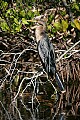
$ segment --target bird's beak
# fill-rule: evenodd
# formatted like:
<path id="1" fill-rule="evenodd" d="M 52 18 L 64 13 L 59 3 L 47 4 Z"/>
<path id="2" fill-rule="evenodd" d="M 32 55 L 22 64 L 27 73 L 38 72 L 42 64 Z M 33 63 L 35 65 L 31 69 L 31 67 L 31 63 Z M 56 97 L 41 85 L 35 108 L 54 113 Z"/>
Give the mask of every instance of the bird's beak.
<path id="1" fill-rule="evenodd" d="M 43 20 L 44 19 L 44 15 L 39 15 L 41 16 L 36 16 L 34 19 L 38 21 L 39 20 Z"/>
<path id="2" fill-rule="evenodd" d="M 32 29 L 32 30 L 37 28 L 37 25 L 34 26 L 30 28 Z"/>

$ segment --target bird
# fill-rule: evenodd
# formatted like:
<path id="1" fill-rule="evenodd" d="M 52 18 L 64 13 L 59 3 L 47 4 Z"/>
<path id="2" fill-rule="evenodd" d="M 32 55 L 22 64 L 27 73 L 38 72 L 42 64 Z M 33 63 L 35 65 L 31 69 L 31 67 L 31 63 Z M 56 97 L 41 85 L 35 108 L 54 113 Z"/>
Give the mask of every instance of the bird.
<path id="1" fill-rule="evenodd" d="M 37 21 L 38 23 L 38 25 L 36 25 L 35 30 L 35 35 L 37 43 L 37 47 L 39 56 L 43 67 L 46 72 L 48 75 L 49 76 L 53 79 L 54 76 L 56 80 L 56 81 L 61 92 L 64 93 L 65 91 L 65 89 L 61 81 L 56 69 L 56 66 L 55 53 L 54 47 L 51 41 L 50 41 L 48 36 L 46 32 L 46 26 L 45 22 L 41 21 Z"/>

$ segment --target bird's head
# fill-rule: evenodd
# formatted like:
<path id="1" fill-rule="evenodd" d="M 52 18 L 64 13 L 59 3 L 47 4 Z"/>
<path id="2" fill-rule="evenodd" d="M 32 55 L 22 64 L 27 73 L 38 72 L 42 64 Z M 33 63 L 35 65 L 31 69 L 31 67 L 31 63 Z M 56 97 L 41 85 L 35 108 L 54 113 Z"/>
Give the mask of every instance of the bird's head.
<path id="1" fill-rule="evenodd" d="M 46 26 L 45 22 L 41 21 L 37 21 L 37 26 L 36 24 L 33 28 L 35 29 L 35 33 L 36 39 L 37 42 L 45 37 L 46 33 Z"/>
<path id="2" fill-rule="evenodd" d="M 44 32 L 46 32 L 43 26 L 41 25 L 40 25 L 36 27 L 35 32 L 36 40 L 37 42 L 45 37 L 46 33 Z"/>

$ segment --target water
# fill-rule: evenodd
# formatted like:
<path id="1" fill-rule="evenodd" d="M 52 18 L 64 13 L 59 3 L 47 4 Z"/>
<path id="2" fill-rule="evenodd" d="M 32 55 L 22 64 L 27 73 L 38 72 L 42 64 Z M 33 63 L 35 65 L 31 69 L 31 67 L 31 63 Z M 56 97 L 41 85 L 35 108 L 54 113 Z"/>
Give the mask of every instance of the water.
<path id="1" fill-rule="evenodd" d="M 77 95 L 79 88 L 74 86 L 70 88 L 67 85 L 67 90 L 65 94 L 62 94 L 58 93 L 58 99 L 57 99 L 55 94 L 54 93 L 52 98 L 51 99 L 50 95 L 45 94 L 44 91 L 40 92 L 39 94 L 35 94 L 33 89 L 32 87 L 30 92 L 26 91 L 22 94 L 21 95 L 21 90 L 19 93 L 17 97 L 15 98 L 17 91 L 11 92 L 8 86 L 7 86 L 0 90 L 0 120 L 80 120 L 80 101 L 79 97 L 80 97 L 78 93 Z M 72 93 L 73 91 L 74 90 L 74 93 Z M 73 89 L 74 87 L 75 89 Z M 77 94 L 74 94 L 75 93 Z"/>

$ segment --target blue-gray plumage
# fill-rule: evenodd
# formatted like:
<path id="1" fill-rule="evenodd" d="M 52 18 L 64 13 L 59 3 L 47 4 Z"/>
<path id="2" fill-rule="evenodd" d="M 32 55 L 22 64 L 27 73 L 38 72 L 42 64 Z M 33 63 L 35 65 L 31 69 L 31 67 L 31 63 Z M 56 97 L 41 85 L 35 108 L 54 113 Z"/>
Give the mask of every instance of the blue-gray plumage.
<path id="1" fill-rule="evenodd" d="M 40 26 L 37 26 L 35 32 L 37 43 L 38 52 L 42 63 L 43 67 L 49 76 L 51 76 L 52 79 L 55 75 L 56 81 L 59 87 L 62 92 L 65 91 L 65 90 L 61 81 L 57 72 L 56 71 L 55 56 L 54 46 L 53 45 L 49 39 L 46 33 L 46 28 L 45 30 L 46 27 L 42 25 L 38 25 Z"/>

